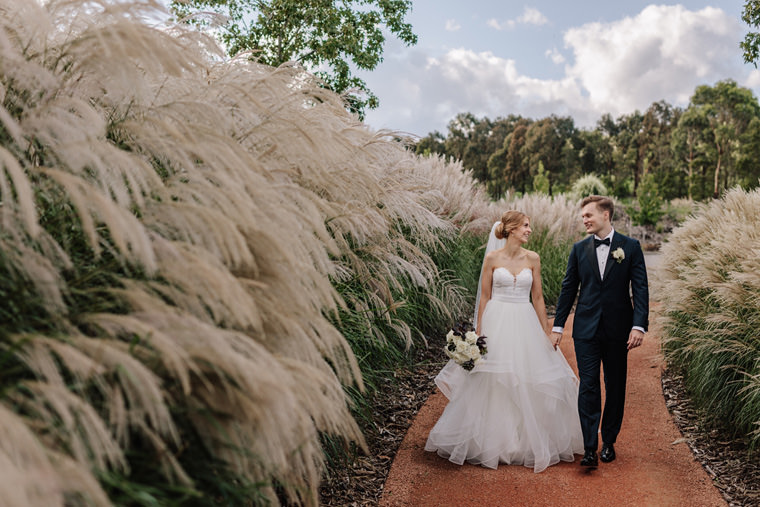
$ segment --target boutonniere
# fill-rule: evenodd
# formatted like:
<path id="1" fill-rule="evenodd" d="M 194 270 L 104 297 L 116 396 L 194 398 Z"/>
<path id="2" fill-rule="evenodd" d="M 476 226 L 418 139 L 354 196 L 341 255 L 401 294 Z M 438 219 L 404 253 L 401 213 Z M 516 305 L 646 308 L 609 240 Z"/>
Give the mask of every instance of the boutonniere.
<path id="1" fill-rule="evenodd" d="M 618 262 L 616 263 L 620 263 L 624 260 L 625 256 L 623 249 L 619 246 L 617 249 L 612 252 L 612 257 Z"/>

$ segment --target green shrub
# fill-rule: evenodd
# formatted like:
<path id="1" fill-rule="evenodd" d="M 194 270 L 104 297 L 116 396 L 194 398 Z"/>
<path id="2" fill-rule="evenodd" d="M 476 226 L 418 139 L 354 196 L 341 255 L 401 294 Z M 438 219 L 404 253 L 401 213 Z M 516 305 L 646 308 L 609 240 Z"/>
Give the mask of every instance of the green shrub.
<path id="1" fill-rule="evenodd" d="M 544 194 L 548 195 L 550 190 L 550 182 L 547 173 L 544 168 L 543 162 L 539 161 L 537 171 L 533 179 L 533 191 L 536 193 Z"/>
<path id="2" fill-rule="evenodd" d="M 572 186 L 570 193 L 574 199 L 579 200 L 590 195 L 607 195 L 607 188 L 599 177 L 594 174 L 586 174 L 575 181 Z"/>
<path id="3" fill-rule="evenodd" d="M 664 213 L 663 209 L 663 198 L 661 197 L 659 189 L 653 175 L 649 173 L 642 178 L 637 191 L 637 201 L 638 205 L 637 209 L 632 209 L 630 215 L 635 225 L 655 225 L 660 220 Z"/>

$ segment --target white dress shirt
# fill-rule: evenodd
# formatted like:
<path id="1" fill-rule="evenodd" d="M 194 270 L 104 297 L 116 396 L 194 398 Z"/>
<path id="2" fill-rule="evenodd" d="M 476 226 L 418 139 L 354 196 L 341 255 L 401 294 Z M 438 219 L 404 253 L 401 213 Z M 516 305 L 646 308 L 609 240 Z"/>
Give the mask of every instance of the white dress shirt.
<path id="1" fill-rule="evenodd" d="M 603 240 L 609 238 L 610 245 L 606 245 L 602 244 L 595 248 L 596 252 L 597 260 L 599 268 L 600 276 L 603 280 L 606 263 L 608 261 L 611 244 L 612 239 L 614 235 L 614 227 L 609 234 L 605 238 L 601 238 L 594 234 L 594 239 Z"/>

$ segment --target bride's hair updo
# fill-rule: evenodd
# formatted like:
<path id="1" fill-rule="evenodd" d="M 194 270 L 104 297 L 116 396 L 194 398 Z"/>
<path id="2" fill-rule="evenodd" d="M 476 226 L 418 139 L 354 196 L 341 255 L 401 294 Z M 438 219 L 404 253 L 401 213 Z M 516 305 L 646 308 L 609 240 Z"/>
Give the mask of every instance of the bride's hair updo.
<path id="1" fill-rule="evenodd" d="M 509 210 L 504 213 L 501 218 L 501 222 L 496 226 L 495 233 L 497 239 L 505 239 L 511 231 L 522 225 L 525 219 L 529 218 L 527 215 L 519 211 L 513 210 Z"/>

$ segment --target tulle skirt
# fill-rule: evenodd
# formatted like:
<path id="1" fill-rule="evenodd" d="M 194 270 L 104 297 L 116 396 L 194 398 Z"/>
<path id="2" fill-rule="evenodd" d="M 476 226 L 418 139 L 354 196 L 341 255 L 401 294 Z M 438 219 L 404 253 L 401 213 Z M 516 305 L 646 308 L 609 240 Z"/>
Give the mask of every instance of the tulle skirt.
<path id="1" fill-rule="evenodd" d="M 574 454 L 583 454 L 583 440 L 577 407 L 578 383 L 576 376 L 560 351 L 554 349 L 542 328 L 530 302 L 509 302 L 492 299 L 488 302 L 482 317 L 482 334 L 487 336 L 488 356 L 469 372 L 451 360 L 434 379 L 438 387 L 449 398 L 449 403 L 429 435 L 425 448 L 460 465 L 467 462 L 495 469 L 499 463 L 532 467 L 537 473 L 560 461 L 574 461 Z"/>

